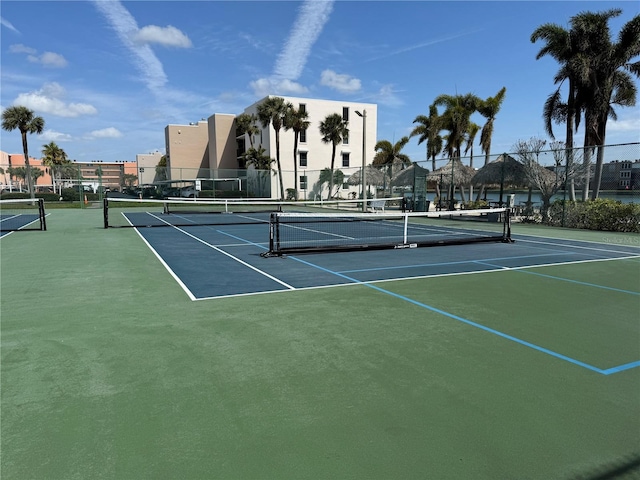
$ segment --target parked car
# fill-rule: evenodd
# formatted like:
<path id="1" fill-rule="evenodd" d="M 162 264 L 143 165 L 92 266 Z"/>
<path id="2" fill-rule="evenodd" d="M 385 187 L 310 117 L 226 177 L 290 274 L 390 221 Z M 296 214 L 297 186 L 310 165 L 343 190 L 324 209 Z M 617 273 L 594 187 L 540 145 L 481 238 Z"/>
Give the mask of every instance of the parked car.
<path id="1" fill-rule="evenodd" d="M 191 186 L 187 187 L 184 187 L 180 189 L 180 196 L 182 197 L 189 198 L 193 198 L 198 195 L 197 194 L 195 187 Z"/>

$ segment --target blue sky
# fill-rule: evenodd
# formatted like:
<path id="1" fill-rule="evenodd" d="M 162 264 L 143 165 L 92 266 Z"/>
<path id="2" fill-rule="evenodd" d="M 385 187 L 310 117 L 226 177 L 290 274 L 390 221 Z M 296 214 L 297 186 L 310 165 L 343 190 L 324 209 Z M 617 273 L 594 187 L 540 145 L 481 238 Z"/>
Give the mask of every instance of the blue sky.
<path id="1" fill-rule="evenodd" d="M 438 94 L 473 93 L 483 98 L 493 96 L 505 85 L 507 95 L 496 121 L 492 152 L 510 151 L 515 141 L 546 136 L 541 118 L 543 102 L 554 89 L 553 77 L 559 67 L 552 58 L 534 59 L 542 44 L 532 44 L 529 39 L 536 27 L 549 22 L 567 26 L 571 16 L 583 10 L 597 11 L 619 6 L 624 13 L 610 23 L 615 39 L 621 26 L 640 12 L 640 3 L 629 1 L 495 1 L 278 1 L 106 1 L 1 1 L 1 107 L 24 104 L 46 119 L 45 134 L 29 136 L 30 154 L 39 158 L 42 145 L 54 140 L 75 161 L 135 160 L 135 154 L 164 150 L 164 127 L 168 124 L 185 124 L 219 113 L 240 114 L 244 108 L 268 94 L 378 103 L 378 139 L 395 141 L 412 131 L 415 116 L 428 113 L 428 107 Z M 640 107 L 618 109 L 618 122 L 609 121 L 608 144 L 640 141 Z M 22 153 L 19 133 L 1 131 L 1 151 Z M 414 161 L 425 159 L 425 148 L 414 139 L 404 148 Z M 563 139 L 563 126 L 557 126 L 558 138 Z M 482 117 L 474 115 L 473 120 L 482 125 Z"/>

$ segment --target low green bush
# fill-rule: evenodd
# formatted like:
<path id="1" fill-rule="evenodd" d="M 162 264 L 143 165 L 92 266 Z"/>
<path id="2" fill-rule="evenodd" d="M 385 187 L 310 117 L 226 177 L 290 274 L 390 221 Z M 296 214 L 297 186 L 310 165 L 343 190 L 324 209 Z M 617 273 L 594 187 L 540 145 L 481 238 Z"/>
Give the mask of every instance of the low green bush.
<path id="1" fill-rule="evenodd" d="M 468 210 L 477 209 L 481 209 L 488 208 L 489 206 L 488 202 L 483 200 L 480 200 L 476 201 L 468 201 L 463 203 L 462 205 L 462 209 Z"/>
<path id="2" fill-rule="evenodd" d="M 549 209 L 549 217 L 546 223 L 555 226 L 563 226 L 571 228 L 607 231 L 640 233 L 640 204 L 632 203 L 624 203 L 617 200 L 603 199 L 574 202 L 559 200 L 554 202 Z"/>

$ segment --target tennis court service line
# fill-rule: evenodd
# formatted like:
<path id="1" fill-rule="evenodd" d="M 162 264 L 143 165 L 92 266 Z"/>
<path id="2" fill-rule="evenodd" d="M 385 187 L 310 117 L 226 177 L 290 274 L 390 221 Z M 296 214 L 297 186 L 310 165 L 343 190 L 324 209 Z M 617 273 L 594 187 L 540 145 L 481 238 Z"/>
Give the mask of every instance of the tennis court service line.
<path id="1" fill-rule="evenodd" d="M 640 361 L 618 366 L 605 370 L 540 346 L 534 344 L 483 325 L 445 311 L 435 307 L 385 289 L 371 283 L 358 281 L 358 280 L 348 276 L 314 264 L 295 256 L 288 256 L 288 258 L 300 262 L 309 266 L 351 281 L 355 284 L 361 285 L 375 290 L 382 293 L 412 304 L 471 326 L 546 354 L 603 375 L 608 375 L 633 368 L 640 367 Z"/>

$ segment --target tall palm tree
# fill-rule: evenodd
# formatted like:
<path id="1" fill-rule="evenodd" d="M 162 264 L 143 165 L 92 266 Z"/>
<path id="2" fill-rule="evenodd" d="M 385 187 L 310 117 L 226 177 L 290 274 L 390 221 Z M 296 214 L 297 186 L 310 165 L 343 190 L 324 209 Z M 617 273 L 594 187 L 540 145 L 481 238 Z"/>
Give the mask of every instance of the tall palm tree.
<path id="1" fill-rule="evenodd" d="M 22 106 L 12 106 L 4 110 L 2 114 L 2 129 L 9 131 L 17 129 L 21 132 L 26 171 L 26 180 L 31 198 L 35 200 L 35 190 L 33 184 L 29 159 L 28 149 L 27 134 L 32 133 L 40 134 L 43 132 L 45 123 L 43 118 L 39 116 L 35 116 L 34 112 L 26 107 Z"/>
<path id="2" fill-rule="evenodd" d="M 42 146 L 42 160 L 44 165 L 49 167 L 51 174 L 54 191 L 55 193 L 56 175 L 61 165 L 63 165 L 67 160 L 67 153 L 53 141 Z"/>
<path id="3" fill-rule="evenodd" d="M 436 97 L 433 104 L 436 106 L 444 106 L 445 110 L 441 116 L 439 124 L 441 128 L 449 132 L 446 136 L 444 149 L 447 153 L 449 158 L 454 159 L 461 157 L 462 144 L 464 143 L 471 121 L 470 116 L 478 110 L 482 100 L 476 96 L 470 93 L 465 95 L 450 95 L 444 94 Z"/>
<path id="4" fill-rule="evenodd" d="M 441 131 L 437 108 L 434 104 L 429 107 L 429 116 L 419 115 L 412 121 L 419 124 L 410 132 L 410 137 L 419 136 L 418 145 L 426 141 L 426 158 L 432 160 L 432 171 L 436 170 L 436 156 L 442 151 L 443 145 L 443 139 L 439 132 Z"/>
<path id="5" fill-rule="evenodd" d="M 284 201 L 284 187 L 280 156 L 280 131 L 284 124 L 284 120 L 287 110 L 293 107 L 291 103 L 280 97 L 268 97 L 264 102 L 257 107 L 257 114 L 258 118 L 261 123 L 263 128 L 267 128 L 270 124 L 274 127 L 276 142 L 276 158 L 280 189 L 280 198 Z"/>
<path id="6" fill-rule="evenodd" d="M 537 55 L 536 60 L 548 55 L 560 63 L 560 69 L 553 80 L 558 86 L 557 90 L 550 95 L 544 104 L 543 115 L 545 129 L 551 138 L 555 139 L 552 124 L 564 122 L 566 127 L 565 132 L 566 160 L 567 171 L 573 171 L 574 143 L 574 132 L 577 128 L 578 118 L 578 112 L 576 104 L 576 95 L 578 75 L 573 67 L 580 63 L 576 61 L 578 56 L 580 41 L 577 34 L 557 24 L 547 23 L 537 28 L 531 36 L 531 42 L 534 43 L 541 39 L 545 43 Z M 570 200 L 575 202 L 575 188 L 574 177 L 569 178 Z M 561 90 L 565 81 L 568 85 L 568 91 L 566 101 L 562 101 Z"/>
<path id="7" fill-rule="evenodd" d="M 376 153 L 372 162 L 373 166 L 381 169 L 386 168 L 389 179 L 393 176 L 392 168 L 396 159 L 400 160 L 405 166 L 410 166 L 412 162 L 408 155 L 401 153 L 401 151 L 411 139 L 407 136 L 404 136 L 394 144 L 387 140 L 381 140 L 376 143 L 375 148 Z"/>
<path id="8" fill-rule="evenodd" d="M 294 197 L 296 201 L 298 198 L 298 182 L 297 163 L 298 144 L 300 133 L 308 128 L 310 124 L 308 120 L 308 112 L 304 109 L 300 108 L 296 109 L 292 106 L 286 110 L 284 125 L 285 130 L 293 129 L 294 137 L 293 159 L 294 169 Z"/>
<path id="9" fill-rule="evenodd" d="M 465 157 L 469 152 L 470 156 L 469 165 L 473 169 L 473 158 L 474 160 L 473 151 L 473 143 L 475 142 L 475 138 L 481 127 L 477 124 L 472 121 L 469 125 L 466 138 Z M 469 185 L 469 200 L 471 200 L 473 195 L 473 185 Z"/>
<path id="10" fill-rule="evenodd" d="M 348 122 L 339 114 L 336 113 L 327 115 L 324 120 L 320 122 L 319 128 L 323 143 L 332 143 L 332 151 L 329 182 L 330 182 L 328 198 L 326 199 L 331 199 L 334 177 L 333 172 L 334 172 L 336 149 L 337 145 L 341 143 L 345 137 L 349 135 Z"/>
<path id="11" fill-rule="evenodd" d="M 623 12 L 619 9 L 612 9 L 599 13 L 585 12 L 579 13 L 571 19 L 572 30 L 577 31 L 583 40 L 580 53 L 581 65 L 579 72 L 577 100 L 584 111 L 585 125 L 585 147 L 598 147 L 598 152 L 594 177 L 592 199 L 596 199 L 599 194 L 604 158 L 604 148 L 606 136 L 606 126 L 608 118 L 617 118 L 612 106 L 635 106 L 637 91 L 632 76 L 640 77 L 640 62 L 631 63 L 633 59 L 640 54 L 640 15 L 637 15 L 623 26 L 616 41 L 612 41 L 609 26 L 609 20 L 618 16 Z M 587 193 L 588 184 L 583 193 Z"/>
<path id="12" fill-rule="evenodd" d="M 495 120 L 504 100 L 506 92 L 506 87 L 502 87 L 495 96 L 489 97 L 485 100 L 479 103 L 477 110 L 486 120 L 486 122 L 481 131 L 480 143 L 482 150 L 485 154 L 485 165 L 490 162 L 490 156 L 491 144 Z"/>

